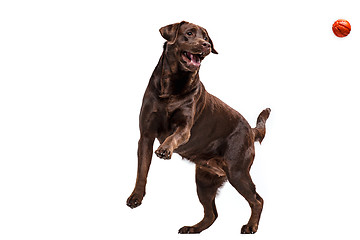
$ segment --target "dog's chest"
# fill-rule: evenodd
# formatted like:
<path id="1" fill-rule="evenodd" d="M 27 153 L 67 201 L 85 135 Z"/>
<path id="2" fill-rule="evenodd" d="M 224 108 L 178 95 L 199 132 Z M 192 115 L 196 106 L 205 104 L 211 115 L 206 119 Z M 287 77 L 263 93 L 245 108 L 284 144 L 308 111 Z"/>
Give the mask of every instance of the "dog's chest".
<path id="1" fill-rule="evenodd" d="M 188 111 L 182 107 L 181 104 L 172 102 L 166 102 L 164 101 L 160 104 L 156 104 L 156 108 L 151 115 L 154 116 L 155 119 L 154 119 L 157 123 L 158 128 L 157 130 L 158 134 L 158 138 L 160 142 L 164 142 L 165 138 L 172 134 L 176 129 L 180 125 L 184 124 L 187 120 L 186 113 L 184 112 Z"/>

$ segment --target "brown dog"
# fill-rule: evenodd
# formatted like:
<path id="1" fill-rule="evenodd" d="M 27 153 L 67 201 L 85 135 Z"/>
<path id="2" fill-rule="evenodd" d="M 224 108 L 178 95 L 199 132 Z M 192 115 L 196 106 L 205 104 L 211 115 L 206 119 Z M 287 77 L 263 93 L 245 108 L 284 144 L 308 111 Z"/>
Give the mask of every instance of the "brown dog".
<path id="1" fill-rule="evenodd" d="M 256 233 L 263 205 L 263 200 L 255 190 L 249 171 L 254 159 L 254 141 L 262 141 L 265 135 L 265 123 L 270 113 L 270 109 L 263 110 L 258 117 L 256 128 L 251 128 L 243 116 L 214 96 L 208 93 L 199 79 L 199 70 L 201 62 L 210 52 L 218 54 L 205 28 L 184 21 L 160 28 L 160 33 L 167 41 L 164 45 L 163 53 L 152 75 L 144 95 L 143 102 L 140 113 L 140 131 L 141 135 L 138 145 L 138 168 L 136 184 L 133 192 L 126 202 L 129 207 L 134 208 L 140 205 L 145 194 L 145 188 L 148 172 L 152 157 L 154 141 L 156 137 L 161 144 L 155 152 L 158 157 L 164 159 L 170 159 L 174 152 L 196 164 L 196 180 L 198 197 L 204 208 L 204 219 L 195 225 L 182 227 L 178 233 L 198 233 L 212 225 L 218 215 L 215 204 L 215 199 L 218 188 L 228 179 L 231 184 L 249 202 L 252 212 L 248 223 L 242 227 L 241 233 Z"/>

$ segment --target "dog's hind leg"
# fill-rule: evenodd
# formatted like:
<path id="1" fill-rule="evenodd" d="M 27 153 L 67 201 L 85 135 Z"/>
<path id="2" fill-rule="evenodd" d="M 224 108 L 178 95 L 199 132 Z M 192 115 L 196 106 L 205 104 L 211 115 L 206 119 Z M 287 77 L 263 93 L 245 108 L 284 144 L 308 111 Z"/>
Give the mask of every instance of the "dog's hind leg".
<path id="1" fill-rule="evenodd" d="M 225 182 L 226 178 L 225 176 L 220 176 L 216 174 L 210 172 L 205 168 L 201 166 L 197 165 L 196 168 L 196 181 L 198 198 L 203 206 L 204 210 L 204 218 L 200 222 L 193 226 L 185 226 L 179 229 L 179 233 L 183 234 L 186 233 L 199 233 L 204 230 L 211 226 L 218 216 L 215 203 L 215 199 L 217 192 L 218 188 Z"/>
<path id="2" fill-rule="evenodd" d="M 231 184 L 248 202 L 251 208 L 251 216 L 247 224 L 242 227 L 241 232 L 243 234 L 251 234 L 257 231 L 260 218 L 263 206 L 264 201 L 256 191 L 255 186 L 251 178 L 249 171 L 255 155 L 254 153 L 253 146 L 246 150 L 241 152 L 241 157 L 236 159 L 232 159 L 232 163 L 227 172 L 228 179 Z"/>

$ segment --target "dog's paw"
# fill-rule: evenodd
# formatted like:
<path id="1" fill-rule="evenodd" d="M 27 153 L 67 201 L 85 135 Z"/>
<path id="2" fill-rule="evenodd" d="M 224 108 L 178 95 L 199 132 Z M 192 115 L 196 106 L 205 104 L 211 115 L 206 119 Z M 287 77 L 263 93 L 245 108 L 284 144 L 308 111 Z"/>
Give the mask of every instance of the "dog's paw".
<path id="1" fill-rule="evenodd" d="M 194 227 L 189 226 L 185 226 L 181 228 L 180 228 L 178 232 L 180 234 L 194 234 L 202 232 L 198 229 Z"/>
<path id="2" fill-rule="evenodd" d="M 241 234 L 253 234 L 257 232 L 258 226 L 257 224 L 253 225 L 244 225 L 241 229 Z"/>
<path id="3" fill-rule="evenodd" d="M 141 205 L 143 196 L 142 198 L 139 194 L 134 193 L 132 194 L 131 194 L 129 198 L 128 198 L 126 203 L 127 205 L 128 206 L 133 209 L 134 208 L 135 208 Z"/>
<path id="4" fill-rule="evenodd" d="M 170 148 L 163 147 L 161 144 L 158 149 L 155 152 L 155 153 L 159 158 L 164 159 L 171 159 L 172 154 L 172 150 L 168 149 Z"/>

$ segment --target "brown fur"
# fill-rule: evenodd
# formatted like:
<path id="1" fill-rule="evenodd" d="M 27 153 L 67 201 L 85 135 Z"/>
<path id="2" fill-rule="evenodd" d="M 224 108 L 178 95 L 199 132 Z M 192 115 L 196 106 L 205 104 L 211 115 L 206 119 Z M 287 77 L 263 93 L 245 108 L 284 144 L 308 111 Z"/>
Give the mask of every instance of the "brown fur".
<path id="1" fill-rule="evenodd" d="M 256 191 L 250 176 L 249 171 L 254 159 L 254 141 L 262 141 L 265 135 L 265 124 L 271 109 L 266 109 L 260 113 L 255 128 L 251 128 L 243 116 L 214 96 L 208 93 L 199 79 L 200 62 L 211 52 L 217 54 L 212 41 L 205 29 L 199 26 L 184 21 L 179 23 L 171 24 L 160 29 L 160 33 L 167 41 L 164 46 L 163 53 L 152 75 L 144 95 L 143 102 L 140 113 L 140 132 L 141 136 L 138 145 L 138 168 L 136 184 L 133 192 L 126 202 L 129 207 L 134 208 L 140 205 L 145 194 L 146 181 L 152 157 L 154 141 L 157 137 L 161 144 L 155 152 L 158 157 L 164 159 L 170 159 L 174 152 L 196 164 L 196 180 L 198 197 L 204 208 L 204 219 L 197 224 L 180 228 L 179 233 L 198 233 L 209 227 L 217 217 L 215 198 L 218 189 L 227 179 L 248 202 L 252 211 L 248 223 L 242 227 L 241 233 L 253 233 L 257 231 L 263 204 L 263 200 Z"/>

